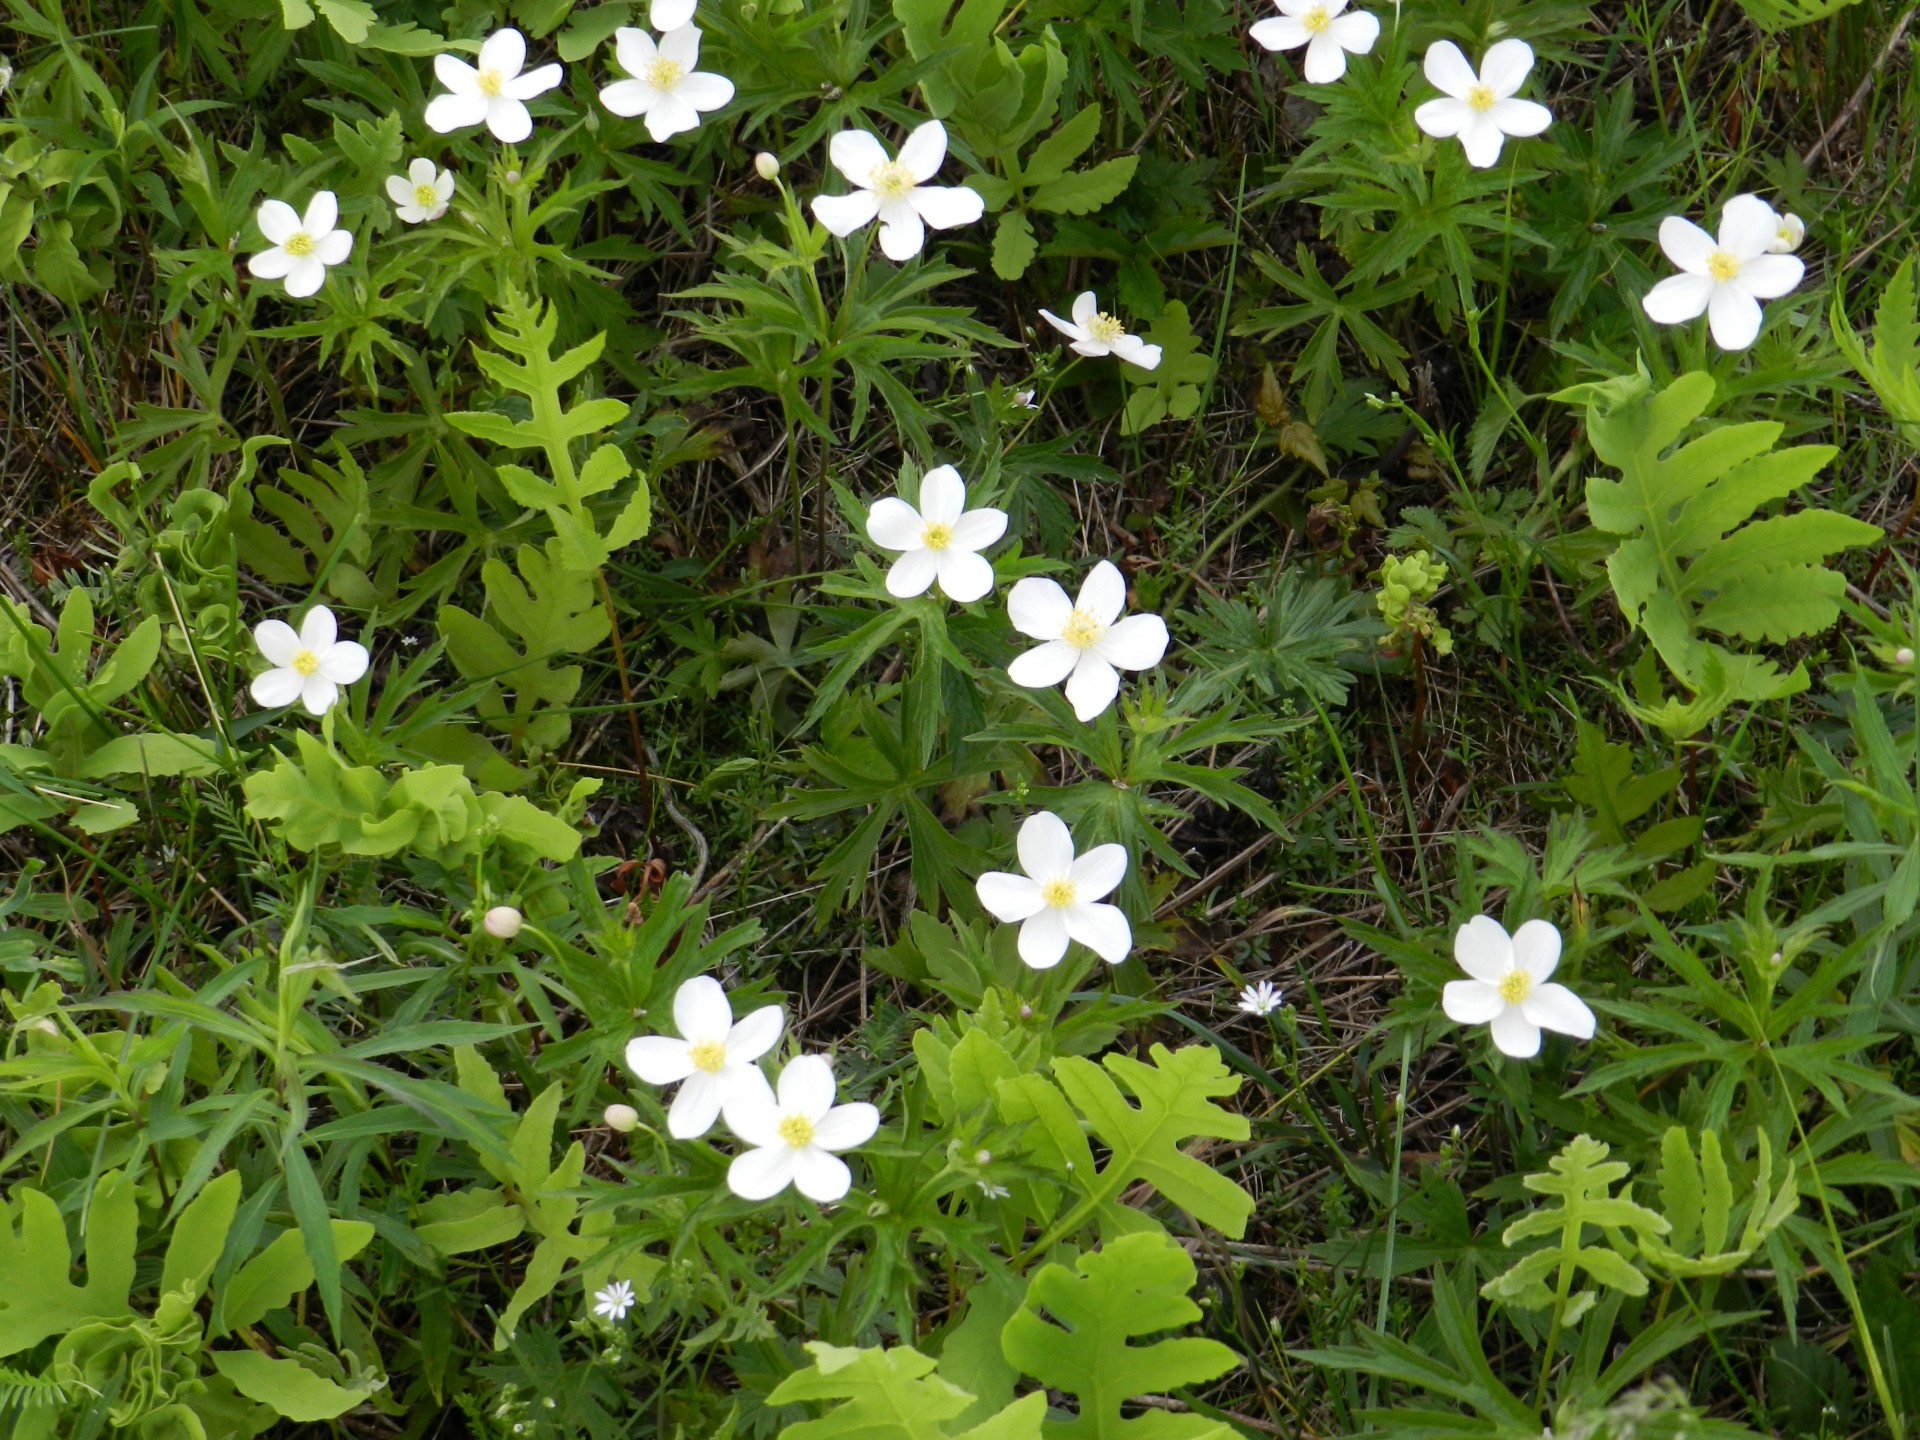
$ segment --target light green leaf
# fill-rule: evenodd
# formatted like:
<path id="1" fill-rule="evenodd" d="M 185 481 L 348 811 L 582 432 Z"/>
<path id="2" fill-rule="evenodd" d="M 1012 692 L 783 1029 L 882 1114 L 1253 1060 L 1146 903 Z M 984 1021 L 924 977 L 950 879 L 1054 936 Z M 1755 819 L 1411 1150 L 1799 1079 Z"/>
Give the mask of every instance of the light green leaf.
<path id="1" fill-rule="evenodd" d="M 935 1373 L 935 1361 L 910 1347 L 852 1349 L 815 1341 L 805 1344 L 815 1364 L 787 1377 L 766 1397 L 769 1406 L 838 1400 L 842 1402 L 825 1417 L 788 1426 L 780 1432 L 781 1440 L 964 1440 L 945 1426 L 972 1406 L 973 1396 Z M 965 1440 L 1041 1440 L 1046 1397 L 1037 1393 L 1016 1401 L 963 1435 Z"/>
<path id="2" fill-rule="evenodd" d="M 328 1421 L 346 1413 L 366 1399 L 369 1392 L 346 1389 L 322 1377 L 293 1360 L 270 1357 L 250 1349 L 211 1352 L 210 1357 L 216 1369 L 229 1380 L 242 1395 L 269 1406 L 286 1419 L 304 1422 Z"/>

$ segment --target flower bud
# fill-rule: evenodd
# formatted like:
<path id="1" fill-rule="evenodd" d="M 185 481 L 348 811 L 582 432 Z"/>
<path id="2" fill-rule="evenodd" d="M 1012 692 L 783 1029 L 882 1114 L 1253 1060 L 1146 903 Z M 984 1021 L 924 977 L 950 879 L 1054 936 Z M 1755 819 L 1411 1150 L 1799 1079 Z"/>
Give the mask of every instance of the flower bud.
<path id="1" fill-rule="evenodd" d="M 488 910 L 483 919 L 483 927 L 487 934 L 501 940 L 511 940 L 518 934 L 524 923 L 524 917 L 518 909 L 511 906 L 501 905 Z"/>
<path id="2" fill-rule="evenodd" d="M 638 1127 L 640 1120 L 639 1114 L 635 1108 L 620 1102 L 606 1106 L 603 1116 L 605 1124 L 611 1129 L 622 1134 L 631 1133 Z"/>
<path id="3" fill-rule="evenodd" d="M 989 1150 L 981 1149 L 974 1154 L 974 1163 L 979 1166 L 984 1167 L 992 1163 L 993 1156 Z"/>
<path id="4" fill-rule="evenodd" d="M 779 175 L 780 165 L 776 156 L 769 152 L 762 151 L 756 154 L 753 164 L 757 175 L 764 181 L 772 182 Z"/>
<path id="5" fill-rule="evenodd" d="M 1896 651 L 1894 658 L 1896 663 L 1903 666 L 1909 666 L 1914 663 L 1915 652 L 1911 647 L 1903 646 Z"/>
<path id="6" fill-rule="evenodd" d="M 516 169 L 510 169 L 505 172 L 504 179 L 506 183 L 511 186 L 519 184 L 522 179 L 522 175 L 520 171 Z"/>

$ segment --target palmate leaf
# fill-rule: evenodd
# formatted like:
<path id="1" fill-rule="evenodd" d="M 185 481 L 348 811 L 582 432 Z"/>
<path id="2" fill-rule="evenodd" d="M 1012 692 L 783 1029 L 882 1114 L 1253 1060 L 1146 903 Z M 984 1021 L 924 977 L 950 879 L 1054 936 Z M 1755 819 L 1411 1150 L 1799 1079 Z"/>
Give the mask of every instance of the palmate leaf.
<path id="1" fill-rule="evenodd" d="M 785 1378 L 767 1397 L 768 1407 L 812 1401 L 843 1401 L 824 1417 L 783 1427 L 780 1440 L 1042 1440 L 1041 1418 L 1046 1412 L 1045 1396 L 1037 1392 L 1014 1402 L 980 1424 L 963 1432 L 950 1431 L 946 1424 L 971 1408 L 974 1396 L 934 1373 L 936 1361 L 910 1347 L 857 1349 L 810 1341 L 805 1347 L 814 1357 L 814 1364 Z"/>

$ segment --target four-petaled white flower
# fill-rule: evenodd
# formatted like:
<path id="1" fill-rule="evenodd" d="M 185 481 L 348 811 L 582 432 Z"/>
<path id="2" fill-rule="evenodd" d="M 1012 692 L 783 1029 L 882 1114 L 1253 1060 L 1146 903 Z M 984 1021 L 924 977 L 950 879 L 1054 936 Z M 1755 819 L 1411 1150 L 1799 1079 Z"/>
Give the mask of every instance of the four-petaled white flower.
<path id="1" fill-rule="evenodd" d="M 553 89 L 563 78 L 562 66 L 553 63 L 523 74 L 527 42 L 518 30 L 509 26 L 493 33 L 480 47 L 477 67 L 449 53 L 435 57 L 434 72 L 449 93 L 434 97 L 426 107 L 425 120 L 435 132 L 446 133 L 485 124 L 497 139 L 507 144 L 526 140 L 532 131 L 532 119 L 525 102 Z"/>
<path id="2" fill-rule="evenodd" d="M 254 630 L 255 644 L 273 667 L 253 678 L 249 689 L 255 701 L 264 707 L 277 708 L 301 701 L 312 715 L 321 716 L 337 701 L 340 686 L 352 684 L 365 674 L 371 661 L 367 650 L 357 642 L 337 640 L 336 619 L 328 607 L 317 604 L 308 611 L 298 632 L 283 621 L 272 619 L 261 622 Z"/>
<path id="3" fill-rule="evenodd" d="M 1080 941 L 1109 963 L 1118 964 L 1131 950 L 1132 933 L 1125 914 L 1114 904 L 1097 903 L 1116 888 L 1125 876 L 1129 857 L 1120 844 L 1103 844 L 1076 858 L 1074 842 L 1066 823 L 1044 810 L 1029 817 L 1018 832 L 1016 847 L 1023 874 L 988 872 L 979 877 L 975 890 L 983 906 L 1002 922 L 1020 922 L 1017 953 L 1033 969 L 1053 968 L 1064 957 L 1070 940 Z"/>
<path id="4" fill-rule="evenodd" d="M 1526 138 L 1542 133 L 1552 121 L 1551 111 L 1536 102 L 1514 98 L 1533 67 L 1534 53 L 1525 41 L 1507 38 L 1489 48 L 1477 73 L 1457 46 L 1448 40 L 1432 44 L 1425 55 L 1424 69 L 1427 79 L 1448 98 L 1426 101 L 1415 110 L 1415 122 L 1424 133 L 1437 138 L 1459 137 L 1471 165 L 1484 169 L 1496 163 L 1506 137 Z"/>
<path id="5" fill-rule="evenodd" d="M 1280 1008 L 1283 1002 L 1281 991 L 1271 981 L 1263 980 L 1243 988 L 1239 995 L 1238 1008 L 1251 1015 L 1263 1017 Z"/>
<path id="6" fill-rule="evenodd" d="M 779 1076 L 776 1092 L 757 1069 L 725 1106 L 727 1126 L 750 1147 L 732 1160 L 726 1182 L 735 1195 L 746 1200 L 767 1200 L 791 1185 L 807 1198 L 824 1203 L 843 1199 L 851 1185 L 850 1170 L 836 1155 L 871 1140 L 879 1125 L 879 1110 L 865 1101 L 835 1106 L 836 1082 L 827 1059 L 817 1055 L 803 1055 L 787 1063 Z"/>
<path id="7" fill-rule="evenodd" d="M 328 267 L 345 262 L 353 247 L 353 235 L 337 227 L 338 209 L 335 193 L 324 189 L 311 197 L 304 218 L 285 202 L 269 198 L 256 211 L 257 227 L 273 247 L 249 257 L 248 269 L 260 279 L 284 279 L 288 296 L 306 297 L 320 290 Z"/>
<path id="8" fill-rule="evenodd" d="M 1593 1038 L 1596 1022 L 1592 1011 L 1566 986 L 1549 982 L 1561 954 L 1561 934 L 1548 920 L 1528 920 L 1510 937 L 1497 920 L 1478 915 L 1455 932 L 1454 957 L 1471 979 L 1447 982 L 1443 990 L 1443 1009 L 1448 1018 L 1467 1025 L 1490 1023 L 1493 1042 L 1502 1053 L 1515 1058 L 1531 1058 L 1539 1052 L 1543 1027 L 1584 1040 Z"/>
<path id="9" fill-rule="evenodd" d="M 625 1057 L 629 1068 L 642 1080 L 659 1086 L 683 1081 L 668 1115 L 668 1132 L 676 1139 L 692 1139 L 707 1133 L 731 1096 L 762 1078 L 755 1062 L 778 1042 L 785 1025 L 778 1004 L 757 1009 L 736 1023 L 723 986 L 710 976 L 696 976 L 680 985 L 673 1002 L 674 1021 L 680 1037 L 648 1036 L 629 1041 Z"/>
<path id="10" fill-rule="evenodd" d="M 1768 253 L 1780 234 L 1780 217 L 1758 196 L 1747 194 L 1732 197 L 1723 209 L 1717 240 L 1683 217 L 1669 216 L 1660 223 L 1659 238 L 1664 253 L 1684 273 L 1661 280 L 1641 300 L 1647 315 L 1660 324 L 1685 323 L 1706 312 L 1714 342 L 1726 351 L 1747 349 L 1757 337 L 1763 317 L 1759 300 L 1782 297 L 1798 285 L 1804 274 L 1804 262 L 1790 254 Z"/>
<path id="11" fill-rule="evenodd" d="M 386 191 L 395 205 L 398 218 L 409 225 L 435 220 L 445 214 L 455 190 L 455 178 L 451 170 L 439 170 L 430 158 L 420 157 L 411 161 L 406 176 L 392 175 L 386 180 Z"/>
<path id="12" fill-rule="evenodd" d="M 1768 246 L 1768 254 L 1790 254 L 1796 251 L 1804 240 L 1806 228 L 1803 219 L 1789 212 L 1775 212 L 1775 236 Z"/>
<path id="13" fill-rule="evenodd" d="M 663 142 L 673 135 L 699 128 L 701 112 L 720 109 L 734 99 L 734 82 L 720 75 L 696 71 L 701 32 L 689 23 L 663 34 L 657 43 L 647 32 L 634 27 L 621 27 L 614 32 L 617 61 L 631 78 L 613 81 L 600 91 L 601 102 L 610 112 L 623 117 L 645 116 L 648 131 L 654 142 Z"/>
<path id="14" fill-rule="evenodd" d="M 1093 720 L 1111 705 L 1119 690 L 1118 669 L 1142 670 L 1160 663 L 1170 639 L 1165 622 L 1158 615 L 1140 614 L 1119 620 L 1126 601 L 1126 582 L 1111 561 L 1099 561 L 1083 583 L 1077 600 L 1069 600 L 1063 588 L 1051 579 L 1030 576 L 1017 582 L 1008 596 L 1009 620 L 1019 632 L 1045 642 L 1015 659 L 1008 669 L 1009 678 L 1023 687 L 1047 687 L 1065 681 L 1065 693 L 1080 721 Z"/>
<path id="15" fill-rule="evenodd" d="M 1362 11 L 1344 13 L 1349 0 L 1273 0 L 1280 14 L 1257 21 L 1250 29 L 1250 37 L 1269 51 L 1289 50 L 1305 45 L 1304 76 L 1309 83 L 1331 83 L 1346 74 L 1346 53 L 1368 54 L 1381 29 L 1377 17 Z"/>
<path id="16" fill-rule="evenodd" d="M 593 1313 L 612 1322 L 621 1322 L 635 1301 L 635 1294 L 629 1281 L 616 1280 L 595 1293 Z"/>
<path id="17" fill-rule="evenodd" d="M 1081 356 L 1095 358 L 1111 355 L 1145 369 L 1155 369 L 1160 362 L 1163 349 L 1128 333 L 1117 318 L 1099 310 L 1095 292 L 1088 291 L 1078 295 L 1071 308 L 1072 321 L 1063 320 L 1043 308 L 1038 312 L 1072 342 L 1069 348 Z"/>
<path id="18" fill-rule="evenodd" d="M 965 510 L 966 486 L 953 465 L 943 465 L 929 471 L 920 482 L 918 509 L 897 497 L 886 497 L 874 503 L 867 519 L 867 535 L 881 549 L 902 552 L 889 569 L 885 583 L 889 594 L 902 599 L 922 595 L 937 580 L 944 595 L 965 604 L 985 596 L 993 586 L 993 568 L 978 552 L 999 540 L 1006 530 L 1008 515 L 993 507 Z"/>
<path id="19" fill-rule="evenodd" d="M 843 131 L 832 138 L 828 154 L 834 166 L 857 188 L 845 196 L 816 195 L 811 203 L 814 216 L 835 236 L 844 237 L 877 218 L 881 221 L 880 248 L 887 257 L 899 263 L 918 255 L 924 244 L 926 225 L 941 230 L 980 220 L 985 208 L 981 194 L 964 186 L 931 186 L 926 183 L 938 170 L 946 155 L 947 135 L 940 121 L 930 120 L 915 128 L 902 145 L 897 159 L 890 159 L 878 139 L 865 131 Z"/>

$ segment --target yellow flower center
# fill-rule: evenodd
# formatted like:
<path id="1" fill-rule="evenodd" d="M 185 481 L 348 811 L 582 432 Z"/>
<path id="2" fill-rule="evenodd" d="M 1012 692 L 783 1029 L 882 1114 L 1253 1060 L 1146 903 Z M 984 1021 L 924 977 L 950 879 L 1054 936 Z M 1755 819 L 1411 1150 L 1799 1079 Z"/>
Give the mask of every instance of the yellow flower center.
<path id="1" fill-rule="evenodd" d="M 1784 222 L 1776 230 L 1776 241 L 1791 247 L 1797 243 L 1791 227 Z"/>
<path id="2" fill-rule="evenodd" d="M 431 209 L 436 207 L 439 202 L 439 196 L 433 184 L 424 183 L 414 186 L 413 196 L 415 205 L 420 208 Z"/>
<path id="3" fill-rule="evenodd" d="M 1469 107 L 1476 112 L 1485 112 L 1493 107 L 1497 98 L 1490 86 L 1483 84 L 1476 84 L 1470 87 L 1465 98 Z"/>
<path id="4" fill-rule="evenodd" d="M 303 257 L 311 253 L 315 247 L 313 237 L 305 231 L 297 231 L 284 242 L 282 248 L 287 254 L 297 257 Z"/>
<path id="5" fill-rule="evenodd" d="M 1042 898 L 1049 907 L 1059 909 L 1071 907 L 1076 902 L 1076 890 L 1072 881 L 1063 876 L 1046 881 L 1041 888 Z"/>
<path id="6" fill-rule="evenodd" d="M 1500 982 L 1498 988 L 1501 998 L 1509 1005 L 1518 1005 L 1530 995 L 1534 987 L 1533 977 L 1525 970 L 1515 970 L 1508 973 Z"/>
<path id="7" fill-rule="evenodd" d="M 689 1045 L 689 1058 L 698 1069 L 707 1073 L 716 1073 L 722 1069 L 726 1062 L 726 1050 L 723 1042 L 716 1040 L 706 1040 Z"/>
<path id="8" fill-rule="evenodd" d="M 815 1130 L 812 1121 L 800 1114 L 789 1114 L 781 1119 L 777 1126 L 777 1133 L 789 1146 L 797 1149 L 805 1147 L 813 1142 Z"/>
<path id="9" fill-rule="evenodd" d="M 1076 649 L 1086 650 L 1098 643 L 1107 628 L 1086 611 L 1076 607 L 1072 611 L 1062 630 L 1061 639 Z"/>
<path id="10" fill-rule="evenodd" d="M 925 549 L 936 551 L 943 551 L 952 543 L 952 529 L 946 524 L 937 522 L 926 525 L 922 534 L 922 544 Z"/>
<path id="11" fill-rule="evenodd" d="M 1101 343 L 1110 344 L 1124 336 L 1126 332 L 1123 325 L 1113 316 L 1101 311 L 1086 326 L 1090 338 Z"/>
<path id="12" fill-rule="evenodd" d="M 290 668 L 302 676 L 310 676 L 316 673 L 319 667 L 319 658 L 313 650 L 301 649 L 293 657 Z"/>
<path id="13" fill-rule="evenodd" d="M 643 80 L 657 90 L 671 91 L 686 74 L 685 67 L 677 61 L 661 56 L 657 56 L 646 64 Z"/>
<path id="14" fill-rule="evenodd" d="M 902 198 L 916 188 L 916 182 L 910 170 L 900 161 L 890 161 L 875 167 L 870 175 L 869 188 L 884 200 Z"/>
<path id="15" fill-rule="evenodd" d="M 1313 5 L 1301 19 L 1302 26 L 1310 34 L 1319 34 L 1325 32 L 1330 26 L 1331 18 L 1325 5 Z"/>
<path id="16" fill-rule="evenodd" d="M 477 88 L 482 95 L 495 98 L 501 94 L 506 78 L 496 68 L 481 68 L 477 74 Z"/>
<path id="17" fill-rule="evenodd" d="M 1742 261 L 1737 257 L 1723 250 L 1717 249 L 1707 258 L 1707 270 L 1714 279 L 1721 282 L 1729 281 L 1736 277 L 1742 267 Z"/>

